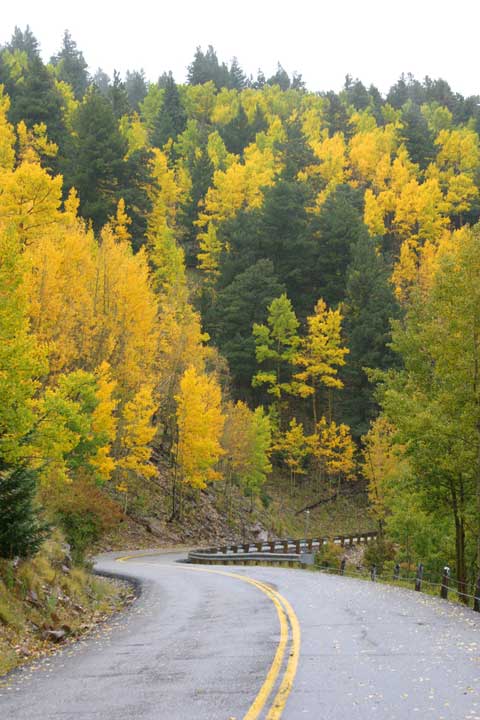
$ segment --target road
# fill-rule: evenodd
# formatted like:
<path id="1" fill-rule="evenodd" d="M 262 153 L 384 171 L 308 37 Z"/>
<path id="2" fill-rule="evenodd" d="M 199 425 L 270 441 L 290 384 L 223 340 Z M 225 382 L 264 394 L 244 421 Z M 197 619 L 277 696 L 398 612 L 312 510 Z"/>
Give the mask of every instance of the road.
<path id="1" fill-rule="evenodd" d="M 118 561 L 110 556 L 99 559 L 99 570 L 122 573 L 142 581 L 143 593 L 130 610 L 93 637 L 66 648 L 54 656 L 14 672 L 0 691 L 0 720 L 286 720 L 372 720 L 401 720 L 415 718 L 438 720 L 480 720 L 480 616 L 470 611 L 421 594 L 358 580 L 291 569 L 260 567 L 200 567 L 181 564 L 177 554 L 159 554 Z"/>

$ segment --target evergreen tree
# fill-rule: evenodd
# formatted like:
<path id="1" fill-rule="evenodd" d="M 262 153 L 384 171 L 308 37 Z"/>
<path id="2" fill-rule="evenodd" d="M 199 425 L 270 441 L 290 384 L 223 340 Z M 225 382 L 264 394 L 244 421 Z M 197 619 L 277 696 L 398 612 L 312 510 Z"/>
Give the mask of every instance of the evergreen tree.
<path id="1" fill-rule="evenodd" d="M 2 63 L 0 80 L 5 86 L 6 91 L 11 99 L 9 119 L 12 123 L 17 124 L 23 120 L 27 127 L 31 128 L 36 124 L 44 123 L 47 127 L 48 139 L 62 146 L 66 141 L 66 132 L 62 109 L 63 105 L 63 98 L 55 86 L 54 80 L 38 54 L 33 52 L 26 63 L 21 65 L 21 69 L 16 72 L 12 72 L 5 62 Z"/>
<path id="2" fill-rule="evenodd" d="M 271 260 L 260 260 L 242 273 L 236 276 L 233 282 L 218 292 L 213 306 L 205 316 L 206 329 L 228 361 L 235 387 L 242 397 L 249 397 L 251 393 L 251 381 L 256 370 L 255 345 L 252 335 L 252 327 L 254 323 L 264 323 L 267 317 L 267 308 L 274 298 L 282 294 L 284 288 L 275 275 Z"/>
<path id="3" fill-rule="evenodd" d="M 235 56 L 232 60 L 229 71 L 229 87 L 233 89 L 242 90 L 246 87 L 246 77 L 236 57 Z"/>
<path id="4" fill-rule="evenodd" d="M 347 424 L 351 427 L 353 436 L 358 439 L 368 430 L 369 424 L 377 412 L 377 406 L 374 399 L 374 388 L 367 378 L 366 368 L 376 368 L 387 369 L 396 364 L 396 358 L 389 346 L 391 339 L 390 320 L 399 316 L 399 309 L 395 299 L 389 276 L 389 268 L 377 250 L 374 240 L 362 233 L 353 249 L 352 261 L 348 268 L 345 301 L 343 306 L 346 343 L 349 349 L 346 365 L 341 374 L 346 388 L 339 402 L 342 416 Z"/>
<path id="5" fill-rule="evenodd" d="M 169 139 L 176 140 L 177 136 L 185 130 L 186 124 L 186 113 L 181 101 L 178 88 L 171 72 L 170 72 L 166 81 L 163 97 L 162 105 L 158 116 L 155 120 L 152 136 L 152 144 L 157 147 L 161 148 Z"/>
<path id="6" fill-rule="evenodd" d="M 128 95 L 126 89 L 125 84 L 122 80 L 118 71 L 114 70 L 114 74 L 113 81 L 108 90 L 108 96 L 111 103 L 115 118 L 118 120 L 124 115 L 130 113 L 130 107 L 128 99 Z"/>
<path id="7" fill-rule="evenodd" d="M 106 73 L 99 67 L 92 78 L 92 83 L 102 95 L 106 97 L 108 96 L 111 82 L 111 80 L 107 73 Z"/>
<path id="8" fill-rule="evenodd" d="M 124 158 L 127 150 L 126 142 L 120 134 L 111 104 L 100 93 L 94 85 L 86 95 L 76 112 L 73 121 L 75 135 L 73 139 L 72 160 L 66 184 L 77 188 L 80 199 L 80 210 L 83 216 L 92 219 L 96 228 L 101 227 L 115 211 L 117 203 L 122 195 L 124 172 Z"/>
<path id="9" fill-rule="evenodd" d="M 28 557 L 35 554 L 46 534 L 47 526 L 39 520 L 39 510 L 35 502 L 37 487 L 37 477 L 36 472 L 24 466 L 12 467 L 2 464 L 0 468 L 0 558 Z"/>
<path id="10" fill-rule="evenodd" d="M 288 74 L 279 62 L 277 64 L 277 72 L 268 79 L 267 84 L 272 85 L 277 85 L 284 91 L 288 90 L 291 86 L 291 82 Z"/>
<path id="11" fill-rule="evenodd" d="M 73 40 L 69 31 L 65 29 L 62 47 L 58 54 L 51 58 L 51 63 L 55 68 L 56 75 L 59 80 L 67 82 L 72 87 L 76 100 L 82 99 L 88 86 L 88 80 L 87 65 L 82 52 L 78 50 L 76 42 Z"/>
<path id="12" fill-rule="evenodd" d="M 40 57 L 39 42 L 33 34 L 28 24 L 23 32 L 18 26 L 15 26 L 13 34 L 9 42 L 6 46 L 6 49 L 13 53 L 17 51 L 21 53 L 25 52 L 29 61 Z"/>
<path id="13" fill-rule="evenodd" d="M 433 161 L 436 153 L 433 134 L 429 128 L 427 122 L 418 105 L 409 100 L 402 108 L 402 128 L 399 133 L 400 139 L 404 142 L 412 161 L 424 169 Z"/>
<path id="14" fill-rule="evenodd" d="M 339 186 L 326 200 L 319 215 L 312 218 L 310 229 L 313 236 L 317 238 L 318 252 L 316 259 L 316 286 L 318 296 L 323 297 L 329 306 L 335 306 L 344 299 L 346 287 L 347 269 L 351 260 L 353 248 L 360 239 L 368 235 L 367 229 L 363 222 L 362 213 L 362 194 L 348 186 Z"/>
<path id="15" fill-rule="evenodd" d="M 252 127 L 249 125 L 248 118 L 241 103 L 237 115 L 228 123 L 220 129 L 221 136 L 224 141 L 228 151 L 235 154 L 241 154 L 247 145 L 254 140 L 255 134 Z"/>
<path id="16" fill-rule="evenodd" d="M 139 112 L 140 108 L 140 104 L 144 99 L 147 94 L 147 85 L 143 68 L 139 71 L 131 71 L 127 70 L 125 80 L 125 88 L 127 93 L 129 104 L 132 110 Z"/>
<path id="17" fill-rule="evenodd" d="M 214 48 L 210 45 L 204 54 L 201 47 L 197 47 L 193 62 L 189 65 L 187 75 L 188 83 L 191 85 L 203 84 L 212 81 L 219 90 L 222 87 L 229 87 L 230 79 L 230 73 L 228 67 L 223 63 L 220 64 Z"/>

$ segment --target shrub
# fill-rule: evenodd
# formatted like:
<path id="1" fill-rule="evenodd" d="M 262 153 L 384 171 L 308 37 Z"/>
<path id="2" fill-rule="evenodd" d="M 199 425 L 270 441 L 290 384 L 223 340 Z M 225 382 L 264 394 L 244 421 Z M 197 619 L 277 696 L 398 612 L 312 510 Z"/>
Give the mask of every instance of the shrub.
<path id="1" fill-rule="evenodd" d="M 383 570 L 385 562 L 393 560 L 395 556 L 395 549 L 393 543 L 390 542 L 382 538 L 378 538 L 367 545 L 364 555 L 365 564 L 369 567 L 375 565 L 380 574 Z"/>
<path id="2" fill-rule="evenodd" d="M 315 555 L 315 565 L 319 567 L 323 566 L 330 567 L 337 569 L 340 567 L 341 560 L 344 554 L 344 550 L 341 546 L 329 541 L 323 545 Z"/>

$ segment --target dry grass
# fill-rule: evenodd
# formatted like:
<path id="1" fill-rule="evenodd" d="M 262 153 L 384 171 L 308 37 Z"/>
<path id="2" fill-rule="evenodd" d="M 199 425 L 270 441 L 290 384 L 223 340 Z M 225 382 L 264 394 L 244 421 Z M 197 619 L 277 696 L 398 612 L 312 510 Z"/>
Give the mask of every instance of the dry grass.
<path id="1" fill-rule="evenodd" d="M 48 631 L 60 629 L 65 632 L 65 640 L 71 640 L 84 633 L 124 605 L 125 601 L 134 597 L 125 585 L 98 578 L 89 574 L 85 569 L 78 567 L 69 567 L 69 561 L 59 535 L 55 535 L 45 543 L 37 556 L 31 560 L 20 562 L 16 567 L 12 562 L 0 561 L 0 676 L 20 664 L 49 652 L 56 646 L 48 636 Z"/>

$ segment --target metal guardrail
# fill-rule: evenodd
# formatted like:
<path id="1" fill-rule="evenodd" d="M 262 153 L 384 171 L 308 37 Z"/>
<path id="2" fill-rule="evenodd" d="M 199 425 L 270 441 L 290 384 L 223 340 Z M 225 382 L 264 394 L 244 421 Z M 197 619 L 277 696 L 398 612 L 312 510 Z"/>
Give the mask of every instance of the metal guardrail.
<path id="1" fill-rule="evenodd" d="M 338 535 L 332 538 L 326 537 L 320 537 L 296 540 L 288 539 L 265 542 L 248 543 L 207 548 L 190 551 L 188 555 L 188 562 L 198 564 L 265 564 L 287 563 L 292 566 L 297 565 L 303 566 L 313 564 L 314 555 L 326 542 L 331 542 L 342 547 L 350 547 L 360 544 L 366 544 L 377 537 L 377 532 L 368 532 L 349 535 Z"/>

